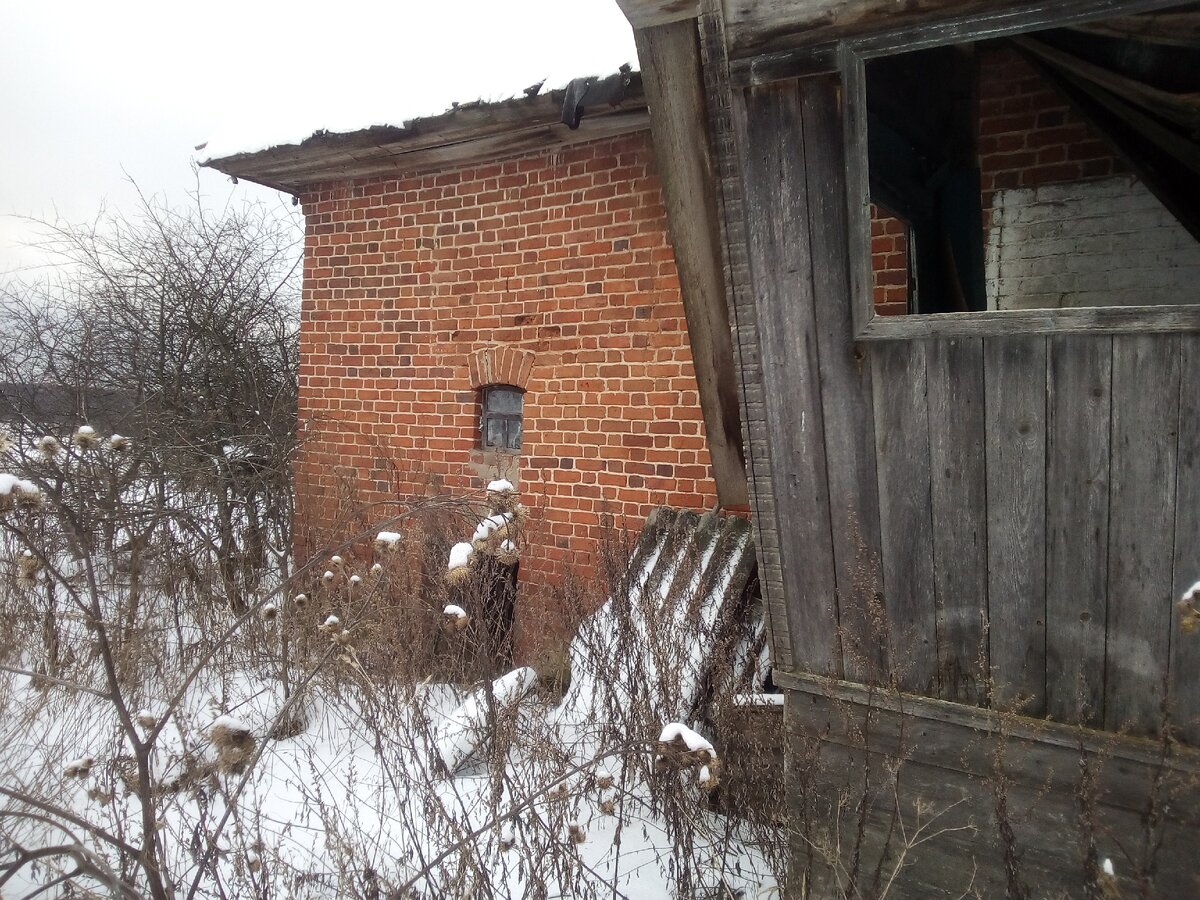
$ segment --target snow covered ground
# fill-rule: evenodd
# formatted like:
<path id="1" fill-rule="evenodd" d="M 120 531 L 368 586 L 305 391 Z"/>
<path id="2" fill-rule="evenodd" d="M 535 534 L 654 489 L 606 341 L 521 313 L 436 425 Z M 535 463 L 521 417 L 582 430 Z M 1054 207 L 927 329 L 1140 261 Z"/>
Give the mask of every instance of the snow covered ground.
<path id="1" fill-rule="evenodd" d="M 739 597 L 752 560 L 745 523 L 681 517 L 653 533 L 618 592 L 581 628 L 571 647 L 572 681 L 565 697 L 552 696 L 527 667 L 475 685 L 443 684 L 395 665 L 420 640 L 439 640 L 480 606 L 461 586 L 459 602 L 427 611 L 437 624 L 421 633 L 385 632 L 405 564 L 399 531 L 370 532 L 374 553 L 341 551 L 292 576 L 308 593 L 265 581 L 238 615 L 215 579 L 181 577 L 185 568 L 205 570 L 209 546 L 178 526 L 179 511 L 161 517 L 138 481 L 124 477 L 125 461 L 95 439 L 59 446 L 19 469 L 35 480 L 0 474 L 0 559 L 14 562 L 0 589 L 0 894 L 61 896 L 68 881 L 92 891 L 152 893 L 150 853 L 161 871 L 164 897 L 372 897 L 625 898 L 771 897 L 780 853 L 779 832 L 713 812 L 708 793 L 718 785 L 721 762 L 696 716 L 732 597 Z M 510 486 L 492 484 L 488 493 L 493 512 L 477 527 L 468 556 L 517 554 L 524 511 Z M 134 525 L 150 520 L 161 533 L 159 542 L 134 538 Z M 753 671 L 752 651 L 737 664 Z M 682 752 L 663 747 L 678 737 Z"/>

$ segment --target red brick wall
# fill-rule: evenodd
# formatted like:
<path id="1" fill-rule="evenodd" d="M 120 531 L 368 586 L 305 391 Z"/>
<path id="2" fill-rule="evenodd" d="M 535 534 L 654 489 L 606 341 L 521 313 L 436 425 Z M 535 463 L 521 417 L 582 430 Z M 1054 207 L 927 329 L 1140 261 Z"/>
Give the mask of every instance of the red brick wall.
<path id="1" fill-rule="evenodd" d="M 301 198 L 307 222 L 301 337 L 300 417 L 307 438 L 297 468 L 299 516 L 306 525 L 330 524 L 333 495 L 350 492 L 363 502 L 414 495 L 475 493 L 497 473 L 518 481 L 531 512 L 530 547 L 522 559 L 517 631 L 526 640 L 554 617 L 546 588 L 560 584 L 569 569 L 586 575 L 595 560 L 602 514 L 635 530 L 656 504 L 706 509 L 716 503 L 678 281 L 647 133 L 418 176 L 319 186 Z M 519 458 L 486 456 L 480 451 L 478 385 L 489 379 L 518 381 L 526 388 L 524 445 Z"/>
<path id="2" fill-rule="evenodd" d="M 990 224 L 991 197 L 996 190 L 1039 187 L 1044 185 L 1108 177 L 1126 172 L 1126 167 L 1058 92 L 1015 50 L 1003 45 L 981 47 L 978 145 L 985 228 Z"/>
<path id="3" fill-rule="evenodd" d="M 904 222 L 888 213 L 877 205 L 871 204 L 871 237 L 873 296 L 876 312 L 882 315 L 902 315 L 908 313 L 908 293 L 909 289 L 907 228 Z"/>
<path id="4" fill-rule="evenodd" d="M 978 44 L 979 75 L 979 109 L 977 147 L 980 169 L 985 241 L 992 222 L 992 199 L 997 189 L 1026 188 L 1104 178 L 1127 172 L 1125 165 L 1028 61 L 1012 48 L 997 44 Z M 875 306 L 879 314 L 903 314 L 907 308 L 906 244 L 902 224 L 872 205 L 872 254 Z"/>

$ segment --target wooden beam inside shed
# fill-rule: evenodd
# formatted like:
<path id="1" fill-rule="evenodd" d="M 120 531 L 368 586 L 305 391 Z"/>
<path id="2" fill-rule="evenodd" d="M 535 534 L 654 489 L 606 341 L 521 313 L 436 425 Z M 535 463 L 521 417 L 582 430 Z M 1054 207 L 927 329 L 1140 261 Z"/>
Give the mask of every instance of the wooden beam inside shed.
<path id="1" fill-rule="evenodd" d="M 748 499 L 733 348 L 723 274 L 723 250 L 719 226 L 715 167 L 710 150 L 697 27 L 694 19 L 640 28 L 635 33 L 646 98 L 651 109 L 651 131 L 675 253 L 714 476 L 722 506 L 746 506 Z"/>
<path id="2" fill-rule="evenodd" d="M 902 4 L 892 0 L 723 0 L 730 57 L 741 57 L 800 46 L 811 46 L 832 41 L 909 27 L 919 31 L 968 16 L 1003 29 L 1008 23 L 1036 27 L 1086 21 L 1179 6 L 1177 0 L 907 0 Z"/>

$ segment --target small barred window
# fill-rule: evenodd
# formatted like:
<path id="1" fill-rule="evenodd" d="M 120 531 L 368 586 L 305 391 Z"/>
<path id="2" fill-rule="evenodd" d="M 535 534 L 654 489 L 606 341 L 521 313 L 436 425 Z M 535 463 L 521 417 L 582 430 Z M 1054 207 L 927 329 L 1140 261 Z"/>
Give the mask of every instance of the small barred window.
<path id="1" fill-rule="evenodd" d="M 483 448 L 517 453 L 521 447 L 523 420 L 523 391 L 518 388 L 507 385 L 494 385 L 482 389 L 482 414 L 481 431 Z"/>

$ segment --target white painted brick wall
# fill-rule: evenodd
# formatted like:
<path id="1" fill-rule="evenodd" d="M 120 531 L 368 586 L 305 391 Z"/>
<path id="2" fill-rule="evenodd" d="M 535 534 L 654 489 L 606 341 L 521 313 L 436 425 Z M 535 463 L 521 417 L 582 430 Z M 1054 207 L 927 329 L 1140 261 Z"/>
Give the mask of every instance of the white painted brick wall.
<path id="1" fill-rule="evenodd" d="M 1130 175 L 1102 180 L 998 191 L 994 196 L 991 228 L 987 236 L 987 286 L 990 309 L 1006 309 L 1195 303 L 1200 299 L 1200 245 L 1143 185 Z"/>

